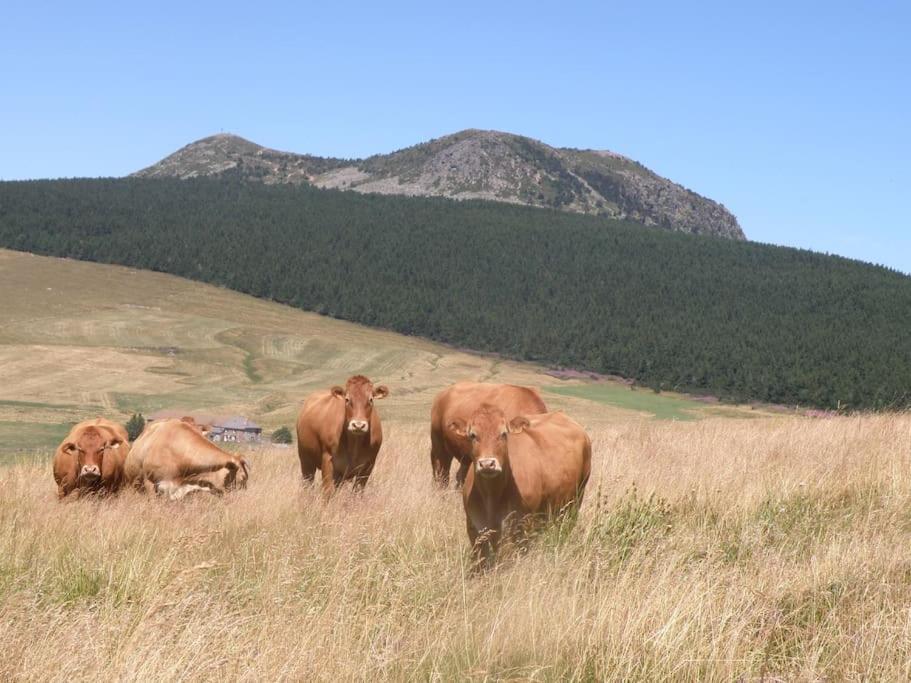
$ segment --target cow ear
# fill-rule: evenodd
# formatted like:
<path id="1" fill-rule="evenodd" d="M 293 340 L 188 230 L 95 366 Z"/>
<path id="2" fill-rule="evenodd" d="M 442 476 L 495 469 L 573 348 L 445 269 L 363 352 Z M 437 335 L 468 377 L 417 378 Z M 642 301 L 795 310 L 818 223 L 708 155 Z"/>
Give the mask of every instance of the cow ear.
<path id="1" fill-rule="evenodd" d="M 338 398 L 343 398 L 345 395 L 345 391 L 343 387 L 337 385 L 332 387 L 330 391 L 331 391 L 332 395 Z"/>
<path id="2" fill-rule="evenodd" d="M 386 398 L 389 394 L 389 390 L 387 386 L 383 385 L 379 385 L 373 389 L 373 397 L 378 400 Z"/>
<path id="3" fill-rule="evenodd" d="M 457 418 L 449 423 L 448 428 L 459 436 L 465 437 L 467 433 L 467 426 L 464 420 Z"/>
<path id="4" fill-rule="evenodd" d="M 509 421 L 509 432 L 513 434 L 519 434 L 530 426 L 529 420 L 523 416 L 518 416 Z"/>

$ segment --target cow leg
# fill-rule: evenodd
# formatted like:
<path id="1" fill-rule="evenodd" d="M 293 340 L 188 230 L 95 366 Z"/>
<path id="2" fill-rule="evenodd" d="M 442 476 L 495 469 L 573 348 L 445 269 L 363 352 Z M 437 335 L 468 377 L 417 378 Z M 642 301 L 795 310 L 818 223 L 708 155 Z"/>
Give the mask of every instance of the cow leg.
<path id="1" fill-rule="evenodd" d="M 471 462 L 470 458 L 459 459 L 459 468 L 456 475 L 456 484 L 457 488 L 461 488 L 464 484 Z"/>
<path id="2" fill-rule="evenodd" d="M 432 433 L 431 442 L 431 461 L 434 481 L 441 489 L 447 489 L 449 485 L 451 463 L 453 458 L 447 451 L 441 439 L 437 438 Z"/>
<path id="3" fill-rule="evenodd" d="M 339 482 L 336 481 L 337 476 L 340 480 L 340 475 L 336 475 L 333 465 L 331 453 L 326 452 L 322 455 L 321 466 L 321 483 L 323 498 L 328 501 L 331 497 L 335 489 Z"/>
<path id="4" fill-rule="evenodd" d="M 369 464 L 361 468 L 360 469 L 353 479 L 353 491 L 361 491 L 365 486 L 372 472 L 373 464 Z"/>
<path id="5" fill-rule="evenodd" d="M 312 484 L 315 478 L 315 474 L 318 468 L 316 462 L 309 458 L 301 457 L 300 460 L 301 471 L 304 484 Z"/>
<path id="6" fill-rule="evenodd" d="M 195 484 L 182 484 L 171 497 L 172 500 L 179 500 L 191 493 L 198 491 L 202 492 L 215 493 L 215 490 L 210 487 L 202 486 Z"/>
<path id="7" fill-rule="evenodd" d="M 196 491 L 206 491 L 212 493 L 213 489 L 207 486 L 201 486 L 197 484 L 180 483 L 170 480 L 163 480 L 155 484 L 155 490 L 158 494 L 165 495 L 171 500 L 180 500 L 190 493 Z"/>
<path id="8" fill-rule="evenodd" d="M 473 525 L 470 520 L 467 520 L 467 527 L 469 538 L 472 545 L 471 555 L 472 559 L 472 571 L 477 572 L 484 571 L 492 567 L 496 549 L 497 531 L 488 528 L 478 531 Z"/>
<path id="9" fill-rule="evenodd" d="M 314 452 L 305 446 L 300 437 L 299 432 L 297 448 L 303 482 L 305 484 L 313 484 L 316 472 L 320 467 L 321 452 Z"/>
<path id="10" fill-rule="evenodd" d="M 179 476 L 182 482 L 201 478 L 205 475 L 216 472 L 222 469 L 226 469 L 236 474 L 237 470 L 244 466 L 242 460 L 228 454 L 221 454 L 206 453 L 195 455 L 193 459 L 180 463 Z M 155 483 L 157 489 L 160 483 L 169 482 L 173 485 L 174 471 L 166 467 L 159 467 L 146 473 L 146 477 Z"/>

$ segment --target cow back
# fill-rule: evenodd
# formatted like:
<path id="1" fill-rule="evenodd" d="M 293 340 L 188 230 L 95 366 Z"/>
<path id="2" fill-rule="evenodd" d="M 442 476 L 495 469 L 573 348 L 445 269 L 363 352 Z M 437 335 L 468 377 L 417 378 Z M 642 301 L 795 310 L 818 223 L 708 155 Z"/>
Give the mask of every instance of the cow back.
<path id="1" fill-rule="evenodd" d="M 490 404 L 502 410 L 508 420 L 520 415 L 531 415 L 545 413 L 547 408 L 538 391 L 534 388 L 515 385 L 471 382 L 459 382 L 445 389 L 436 396 L 431 409 L 431 430 L 433 438 L 448 444 L 452 452 L 460 458 L 468 457 L 470 446 L 467 440 L 454 434 L 448 427 L 453 421 L 460 420 L 467 422 L 478 407 L 484 404 Z"/>
<path id="2" fill-rule="evenodd" d="M 516 497 L 515 508 L 528 513 L 557 511 L 574 500 L 579 500 L 589 477 L 591 465 L 591 442 L 584 429 L 576 422 L 561 412 L 529 416 L 529 426 L 520 433 L 508 435 L 509 467 Z"/>

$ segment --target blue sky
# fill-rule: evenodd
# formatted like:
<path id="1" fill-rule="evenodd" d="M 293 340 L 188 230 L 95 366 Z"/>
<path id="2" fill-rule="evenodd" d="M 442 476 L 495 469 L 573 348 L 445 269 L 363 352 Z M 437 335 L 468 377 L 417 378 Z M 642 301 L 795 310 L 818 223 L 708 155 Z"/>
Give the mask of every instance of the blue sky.
<path id="1" fill-rule="evenodd" d="M 553 145 L 615 150 L 637 159 L 659 173 L 724 204 L 736 214 L 750 239 L 841 254 L 911 272 L 911 2 L 698 2 L 488 3 L 332 3 L 155 3 L 4 3 L 0 18 L 0 179 L 122 175 L 147 165 L 193 140 L 223 130 L 274 148 L 351 158 L 384 152 L 469 127 L 497 129 L 529 135 Z"/>

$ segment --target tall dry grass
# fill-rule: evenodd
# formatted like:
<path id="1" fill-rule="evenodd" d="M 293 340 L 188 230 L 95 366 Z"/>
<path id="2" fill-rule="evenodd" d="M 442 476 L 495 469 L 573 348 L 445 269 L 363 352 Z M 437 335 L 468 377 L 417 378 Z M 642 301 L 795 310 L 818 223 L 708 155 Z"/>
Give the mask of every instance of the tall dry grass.
<path id="1" fill-rule="evenodd" d="M 809 421 L 786 419 L 620 424 L 594 432 L 594 472 L 577 526 L 545 531 L 527 553 L 503 557 L 496 571 L 472 577 L 460 499 L 431 488 L 427 430 L 413 425 L 389 424 L 380 463 L 364 495 L 341 494 L 325 507 L 316 491 L 302 491 L 293 450 L 255 453 L 250 489 L 221 499 L 202 497 L 176 504 L 127 493 L 113 500 L 56 503 L 48 463 L 0 468 L 0 680 L 67 680 L 94 677 L 123 680 L 461 680 L 528 679 L 703 680 L 908 680 L 911 667 L 911 415 Z"/>

